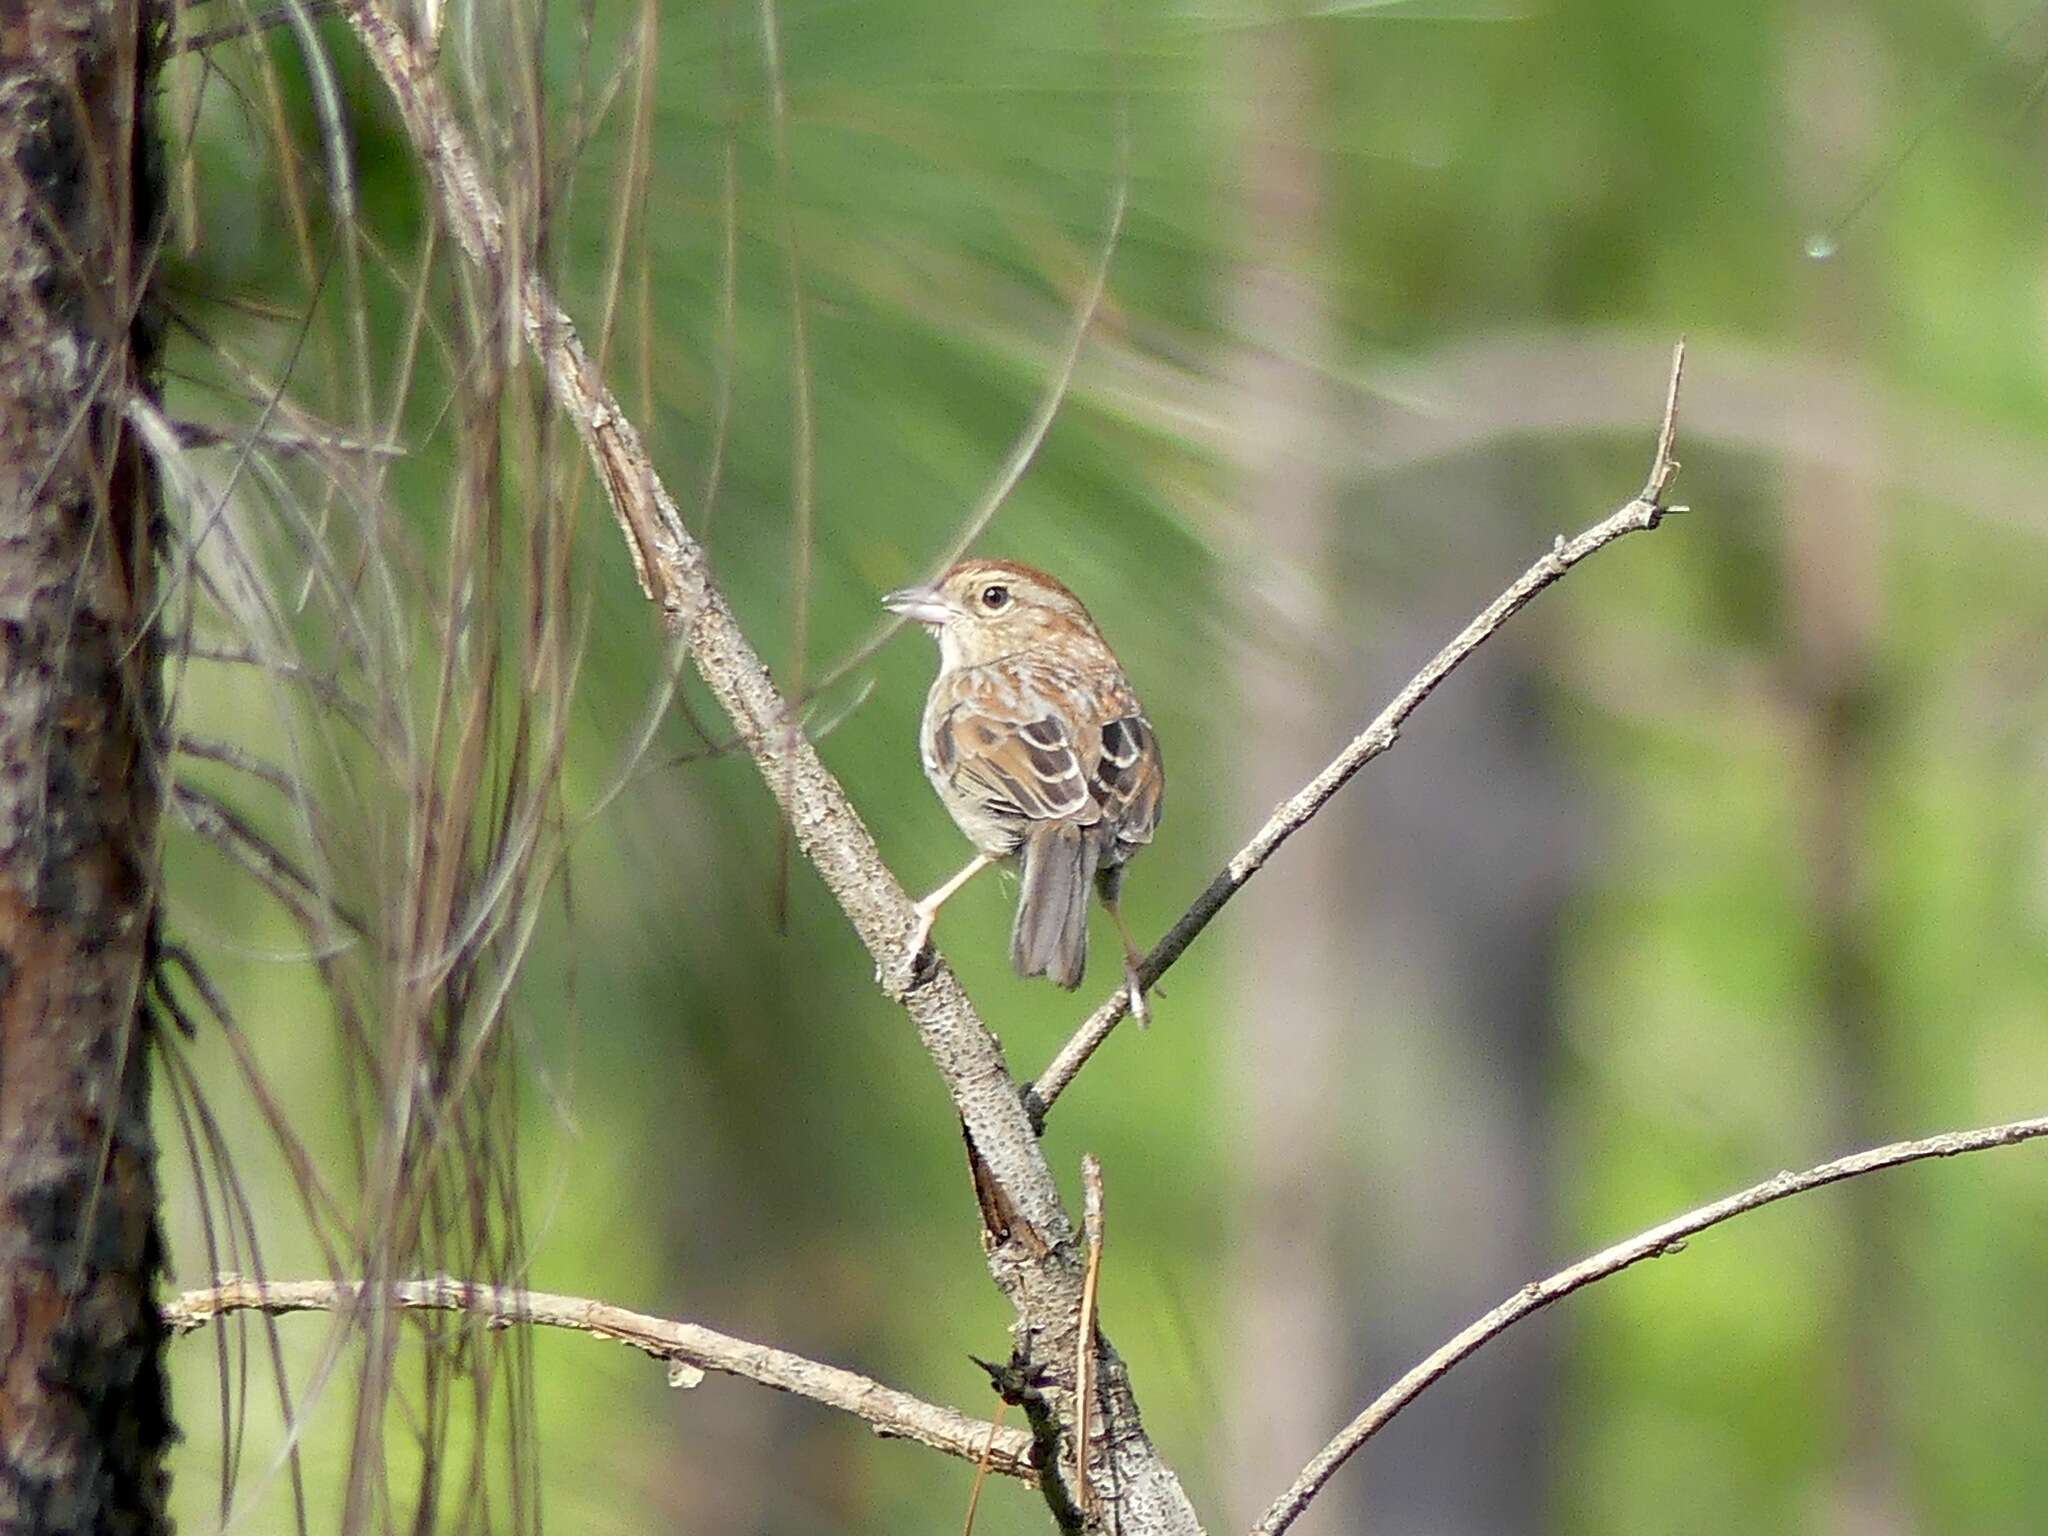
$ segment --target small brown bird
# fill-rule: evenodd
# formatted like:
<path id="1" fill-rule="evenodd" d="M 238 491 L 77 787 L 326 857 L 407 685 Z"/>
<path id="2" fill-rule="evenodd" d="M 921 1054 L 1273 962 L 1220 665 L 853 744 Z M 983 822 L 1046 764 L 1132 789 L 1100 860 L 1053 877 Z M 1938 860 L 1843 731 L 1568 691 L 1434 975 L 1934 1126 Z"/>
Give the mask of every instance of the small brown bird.
<path id="1" fill-rule="evenodd" d="M 914 953 L 922 951 L 940 907 L 981 869 L 1015 853 L 1021 860 L 1021 887 L 1011 946 L 1012 963 L 1022 976 L 1043 974 L 1069 990 L 1080 984 L 1086 961 L 1088 890 L 1091 879 L 1119 929 L 1134 1017 L 1146 1018 L 1137 973 L 1138 954 L 1116 906 L 1124 865 L 1151 838 L 1160 814 L 1164 775 L 1156 737 L 1118 662 L 1079 599 L 1053 577 L 1020 563 L 972 558 L 957 563 L 934 584 L 889 592 L 885 606 L 924 625 L 940 645 L 941 667 L 927 700 L 919 739 L 924 770 L 950 814 L 979 852 L 973 862 L 918 903 Z"/>

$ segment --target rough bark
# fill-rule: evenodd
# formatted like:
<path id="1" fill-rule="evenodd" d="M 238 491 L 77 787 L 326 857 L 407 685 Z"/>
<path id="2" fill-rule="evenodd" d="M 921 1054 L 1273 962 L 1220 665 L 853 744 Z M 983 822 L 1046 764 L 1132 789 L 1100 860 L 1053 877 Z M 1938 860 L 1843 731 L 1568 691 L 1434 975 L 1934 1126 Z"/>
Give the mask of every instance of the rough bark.
<path id="1" fill-rule="evenodd" d="M 153 922 L 156 803 L 146 746 L 154 715 L 150 611 L 156 486 L 123 421 L 122 402 L 148 384 L 155 351 L 144 299 L 157 208 L 143 122 L 151 49 L 150 16 L 139 0 L 67 5 L 0 4 L 0 1527 L 51 1534 L 166 1532 L 164 1450 L 171 1433 L 159 1352 L 165 1334 L 152 1294 L 161 1265 L 140 996 Z"/>

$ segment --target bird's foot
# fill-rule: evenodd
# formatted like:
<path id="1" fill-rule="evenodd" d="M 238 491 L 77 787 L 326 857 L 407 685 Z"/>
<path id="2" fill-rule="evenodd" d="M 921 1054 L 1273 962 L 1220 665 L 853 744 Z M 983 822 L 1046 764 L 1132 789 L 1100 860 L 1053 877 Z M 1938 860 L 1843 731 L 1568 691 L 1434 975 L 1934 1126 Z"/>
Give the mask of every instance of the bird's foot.
<path id="1" fill-rule="evenodd" d="M 930 944 L 930 938 L 937 914 L 937 905 L 920 901 L 914 905 L 916 920 L 906 951 L 914 964 Z"/>
<path id="2" fill-rule="evenodd" d="M 898 962 L 906 991 L 921 986 L 930 979 L 938 964 L 938 957 L 931 936 L 937 913 L 937 904 L 926 900 L 914 904 L 916 921 Z M 886 983 L 885 964 L 878 959 L 875 969 L 875 980 L 878 986 Z"/>

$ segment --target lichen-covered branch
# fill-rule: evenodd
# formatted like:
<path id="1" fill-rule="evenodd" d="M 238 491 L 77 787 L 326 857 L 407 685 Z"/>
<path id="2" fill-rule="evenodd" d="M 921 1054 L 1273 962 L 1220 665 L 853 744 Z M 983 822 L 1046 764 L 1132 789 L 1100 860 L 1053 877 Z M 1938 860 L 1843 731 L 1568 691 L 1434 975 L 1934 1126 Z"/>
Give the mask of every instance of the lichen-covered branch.
<path id="1" fill-rule="evenodd" d="M 1035 1484 L 1028 1433 L 1019 1429 L 1004 1431 L 952 1409 L 933 1404 L 849 1371 L 691 1323 L 644 1314 L 594 1300 L 467 1282 L 443 1276 L 390 1283 L 387 1302 L 401 1309 L 464 1313 L 495 1327 L 530 1325 L 572 1330 L 625 1344 L 674 1366 L 741 1377 L 858 1416 L 880 1435 L 914 1441 L 975 1464 L 986 1455 L 990 1468 Z M 187 1333 L 232 1312 L 253 1311 L 276 1315 L 297 1312 L 349 1313 L 379 1303 L 364 1284 L 327 1281 L 263 1281 L 223 1276 L 215 1286 L 186 1292 L 163 1306 L 164 1321 L 174 1332 Z M 695 1384 L 678 1375 L 676 1385 Z"/>

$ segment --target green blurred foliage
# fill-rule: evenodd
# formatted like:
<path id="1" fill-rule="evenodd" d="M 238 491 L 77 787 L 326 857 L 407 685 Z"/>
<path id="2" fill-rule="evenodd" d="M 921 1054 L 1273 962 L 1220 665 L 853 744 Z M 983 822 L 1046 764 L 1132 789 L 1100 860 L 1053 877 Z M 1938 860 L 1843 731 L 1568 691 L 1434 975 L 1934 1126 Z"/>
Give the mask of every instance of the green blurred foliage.
<path id="1" fill-rule="evenodd" d="M 872 630 L 877 592 L 922 574 L 1030 415 L 1103 235 L 1128 113 L 1131 210 L 1096 337 L 1058 424 L 981 547 L 1053 568 L 1092 604 L 1150 707 L 1172 769 L 1167 823 L 1127 887 L 1138 934 L 1158 934 L 1250 830 L 1231 815 L 1236 618 L 1232 551 L 1260 536 L 1233 521 L 1225 412 L 1244 137 L 1261 129 L 1243 53 L 1272 27 L 1304 34 L 1324 237 L 1299 255 L 1339 338 L 1338 381 L 1366 409 L 1449 348 L 1586 334 L 1654 345 L 1688 332 L 1702 380 L 1730 354 L 1844 369 L 1885 411 L 1961 424 L 2031 468 L 2043 458 L 2048 24 L 2015 0 L 1852 0 L 1800 7 L 1624 0 L 1237 8 L 783 1 L 788 164 L 778 172 L 758 10 L 727 4 L 551 11 L 534 66 L 555 163 L 546 249 L 565 300 L 595 337 L 613 260 L 624 262 L 611 368 L 749 629 L 784 680 L 816 680 Z M 518 1011 L 533 1285 L 684 1317 L 847 1364 L 943 1402 L 991 1407 L 969 1353 L 1001 1355 L 1008 1316 L 983 1271 L 955 1122 L 909 1027 L 867 984 L 871 962 L 800 860 L 782 878 L 774 809 L 744 758 L 669 763 L 701 743 L 673 717 L 625 794 L 582 832 L 527 969 Z M 1557 1261 L 1838 1145 L 1843 1043 L 1826 1018 L 1830 958 L 1808 873 L 1815 784 L 1785 530 L 1806 467 L 1856 427 L 1788 420 L 1779 451 L 1696 424 L 1682 446 L 1689 517 L 1599 558 L 1498 640 L 1543 670 L 1543 708 L 1593 816 L 1563 932 L 1551 1081 Z M 1567 1304 L 1543 1522 L 1559 1532 L 1814 1530 L 1839 1445 L 1843 1295 L 1879 1253 L 1911 1529 L 1992 1534 L 2031 1528 L 2048 1494 L 2035 1428 L 2048 1413 L 2048 1170 L 2026 1150 L 1888 1176 L 1875 1251 L 1845 1236 L 1862 1207 L 1825 1195 L 1756 1217 Z M 1880 619 L 1856 695 L 1858 946 L 1869 962 L 1853 1125 L 1899 1136 L 2038 1111 L 2048 1065 L 2042 646 L 2048 519 L 1895 488 L 1882 434 L 1841 457 L 1873 468 Z M 1104 1310 L 1166 1454 L 1214 1512 L 1235 1363 L 1224 1353 L 1233 1151 L 1217 1022 L 1232 959 L 1228 914 L 1171 975 L 1155 1029 L 1119 1034 L 1056 1113 L 1047 1144 L 1057 1169 L 1102 1157 L 1114 1215 Z M 557 1530 L 882 1531 L 946 1529 L 964 1507 L 967 1470 L 740 1382 L 674 1393 L 646 1360 L 572 1337 L 535 1339 L 544 1496 Z M 306 265 L 270 213 L 288 196 L 261 94 L 213 89 L 196 119 L 194 245 L 170 263 L 180 309 L 315 397 L 351 388 L 344 285 L 332 271 L 305 333 L 232 300 L 306 306 Z M 185 838 L 168 855 L 170 927 L 216 966 L 301 1133 L 339 1158 L 349 1138 L 319 992 L 285 921 L 234 871 Z M 934 658 L 912 633 L 819 696 L 825 751 L 908 887 L 936 884 L 963 851 L 915 766 L 914 727 Z M 590 622 L 563 801 L 583 808 L 609 783 L 666 661 L 612 526 L 587 484 L 577 571 Z M 365 286 L 372 379 L 384 401 L 425 202 L 398 128 L 343 26 L 321 25 L 347 99 L 365 221 L 389 261 Z M 1645 373 L 1640 430 L 1500 430 L 1465 452 L 1510 458 L 1530 552 L 1625 496 L 1646 457 L 1656 381 Z M 1010 976 L 1003 959 L 1012 888 L 986 878 L 947 908 L 939 937 L 1021 1073 L 1036 1068 L 1111 979 L 1100 958 L 1079 998 Z M 1488 600 L 1506 571 L 1460 568 L 1462 541 L 1380 543 L 1372 441 L 1346 445 L 1338 613 L 1364 628 L 1401 609 L 1416 563 Z M 317 1270 L 263 1129 L 218 1040 L 190 1050 L 268 1233 L 270 1273 Z M 213 1529 L 216 1364 L 203 1337 L 177 1345 L 182 1528 Z M 815 561 L 795 653 L 791 233 L 816 415 Z M 431 359 L 404 413 L 393 495 L 430 549 L 450 467 Z M 269 685 L 198 668 L 180 696 L 189 729 L 271 745 Z M 1405 1240 L 1376 1225 L 1384 1188 L 1429 1185 L 1424 1166 L 1371 1168 L 1314 1196 L 1354 1211 L 1364 1273 Z M 271 1402 L 252 1384 L 244 1524 L 288 1519 Z M 451 21 L 450 60 L 507 58 L 489 99 L 514 100 L 525 64 L 492 6 Z M 656 15 L 649 170 L 624 198 L 642 15 Z M 175 1279 L 196 1285 L 207 1267 L 167 1111 Z M 267 45 L 294 142 L 318 144 L 301 55 L 284 33 Z M 338 1391 L 319 1398 L 307 1443 L 316 1514 L 348 1427 Z M 984 1502 L 983 1536 L 1045 1529 L 1043 1510 L 1011 1486 Z M 723 360 L 721 252 L 729 216 L 738 253 L 730 359 Z M 1803 186 L 1797 138 L 1840 130 L 1849 145 Z M 173 407 L 205 414 L 204 361 L 180 357 Z M 1850 76 L 1847 107 L 1796 99 L 1831 65 Z M 730 370 L 730 440 L 714 443 L 722 370 Z M 305 1366 L 320 1324 L 281 1323 Z M 1357 1028 L 1397 1027 L 1361 998 Z"/>

